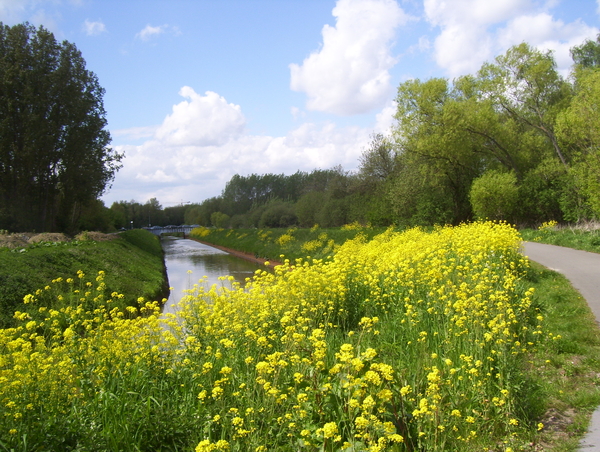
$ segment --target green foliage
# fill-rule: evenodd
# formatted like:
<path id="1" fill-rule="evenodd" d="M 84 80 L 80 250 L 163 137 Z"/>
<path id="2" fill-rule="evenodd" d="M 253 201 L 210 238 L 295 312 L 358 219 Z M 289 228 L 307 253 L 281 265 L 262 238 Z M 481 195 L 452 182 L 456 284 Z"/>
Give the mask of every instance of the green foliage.
<path id="1" fill-rule="evenodd" d="M 575 63 L 581 67 L 590 68 L 596 68 L 600 67 L 600 35 L 598 35 L 596 41 L 586 40 L 582 45 L 571 48 L 571 55 Z"/>
<path id="2" fill-rule="evenodd" d="M 322 228 L 316 225 L 311 228 L 295 229 L 269 228 L 229 230 L 202 228 L 193 229 L 190 236 L 205 242 L 237 250 L 272 261 L 280 261 L 282 255 L 294 262 L 297 259 L 305 259 L 309 256 L 316 259 L 325 258 L 332 255 L 336 247 L 351 239 L 361 235 L 369 239 L 380 233 L 384 232 L 385 228 L 364 227 L 356 224 L 338 228 Z"/>
<path id="3" fill-rule="evenodd" d="M 568 173 L 560 162 L 555 159 L 548 158 L 544 160 L 525 174 L 519 185 L 519 207 L 517 211 L 517 218 L 520 223 L 533 224 L 545 221 L 549 219 L 565 219 L 567 208 L 562 202 L 568 189 L 569 180 Z M 567 199 L 573 199 L 569 195 Z"/>
<path id="4" fill-rule="evenodd" d="M 311 227 L 318 223 L 317 214 L 322 209 L 326 195 L 322 192 L 318 191 L 310 191 L 301 197 L 296 204 L 295 210 L 300 227 Z"/>
<path id="5" fill-rule="evenodd" d="M 0 226 L 14 231 L 35 230 L 39 231 L 60 230 L 70 232 L 76 231 L 81 212 L 102 194 L 119 168 L 122 155 L 107 147 L 111 140 L 106 124 L 102 98 L 104 94 L 95 74 L 85 68 L 85 62 L 77 48 L 67 41 L 57 42 L 53 34 L 41 26 L 39 30 L 28 24 L 19 24 L 11 27 L 0 23 L 0 206 Z"/>
<path id="6" fill-rule="evenodd" d="M 295 225 L 297 224 L 297 218 L 295 213 L 293 204 L 279 201 L 271 201 L 266 207 L 259 220 L 258 226 L 262 228 L 275 228 L 279 227 L 283 228 Z"/>
<path id="7" fill-rule="evenodd" d="M 493 171 L 489 171 L 473 181 L 470 193 L 470 198 L 474 213 L 477 219 L 505 220 L 509 221 L 514 219 L 514 215 L 517 209 L 518 195 L 517 179 L 514 173 L 510 173 Z"/>
<path id="8" fill-rule="evenodd" d="M 211 215 L 211 223 L 214 227 L 221 228 L 227 227 L 230 219 L 228 215 L 221 212 L 213 212 Z"/>

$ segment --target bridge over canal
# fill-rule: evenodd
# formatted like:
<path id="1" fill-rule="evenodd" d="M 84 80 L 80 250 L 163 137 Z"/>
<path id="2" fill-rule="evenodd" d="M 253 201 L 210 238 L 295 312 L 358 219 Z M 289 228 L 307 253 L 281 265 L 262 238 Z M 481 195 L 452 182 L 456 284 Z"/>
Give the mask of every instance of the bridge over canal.
<path id="1" fill-rule="evenodd" d="M 146 227 L 142 228 L 160 237 L 163 234 L 178 233 L 182 233 L 188 236 L 192 229 L 199 227 L 199 225 L 181 225 L 177 226 L 173 225 L 167 226 L 158 226 Z"/>

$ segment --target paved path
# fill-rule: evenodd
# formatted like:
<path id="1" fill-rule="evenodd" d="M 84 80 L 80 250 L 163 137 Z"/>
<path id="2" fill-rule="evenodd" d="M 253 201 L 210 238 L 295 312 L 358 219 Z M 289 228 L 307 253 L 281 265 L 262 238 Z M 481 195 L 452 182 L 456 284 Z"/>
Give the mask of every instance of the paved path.
<path id="1" fill-rule="evenodd" d="M 588 303 L 598 323 L 600 323 L 600 254 L 576 250 L 569 248 L 532 242 L 523 242 L 523 253 L 532 260 L 541 264 L 546 267 L 561 273 L 569 279 L 574 288 L 578 290 Z M 579 451 L 600 451 L 600 406 L 593 414 L 588 432 L 580 444 Z"/>

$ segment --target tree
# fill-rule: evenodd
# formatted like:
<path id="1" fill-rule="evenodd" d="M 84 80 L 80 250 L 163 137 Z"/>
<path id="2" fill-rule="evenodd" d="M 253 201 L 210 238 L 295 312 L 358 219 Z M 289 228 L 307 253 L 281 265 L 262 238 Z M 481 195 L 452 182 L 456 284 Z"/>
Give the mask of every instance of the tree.
<path id="1" fill-rule="evenodd" d="M 0 228 L 19 230 L 29 229 L 74 231 L 83 207 L 94 202 L 109 185 L 120 166 L 122 155 L 107 147 L 111 140 L 109 132 L 105 128 L 107 124 L 102 100 L 104 91 L 94 73 L 86 69 L 85 61 L 76 46 L 66 41 L 58 43 L 52 33 L 42 27 L 38 29 L 28 24 L 21 24 L 11 27 L 0 23 Z"/>
<path id="2" fill-rule="evenodd" d="M 568 108 L 562 111 L 557 118 L 557 136 L 560 143 L 565 147 L 571 149 L 575 156 L 575 163 L 572 169 L 573 182 L 580 193 L 585 197 L 595 217 L 600 219 L 600 71 L 596 68 L 586 68 L 580 67 L 576 70 L 575 93 Z"/>
<path id="3" fill-rule="evenodd" d="M 410 224 L 428 222 L 444 223 L 448 221 L 446 206 L 450 204 L 453 212 L 449 221 L 454 223 L 469 220 L 472 212 L 468 197 L 471 181 L 479 175 L 481 159 L 472 149 L 476 144 L 462 123 L 462 115 L 456 108 L 457 101 L 448 80 L 436 78 L 423 82 L 419 80 L 410 80 L 400 85 L 396 99 L 398 107 L 395 117 L 398 123 L 393 134 L 400 153 L 396 161 L 396 179 L 403 179 L 392 184 L 390 194 L 399 222 Z M 440 214 L 439 218 L 435 219 L 431 216 Z"/>
<path id="4" fill-rule="evenodd" d="M 371 142 L 368 148 L 363 153 L 359 159 L 360 164 L 359 169 L 359 175 L 366 180 L 380 181 L 386 179 L 393 174 L 395 168 L 396 158 L 396 153 L 391 142 L 381 133 L 371 135 Z"/>
<path id="5" fill-rule="evenodd" d="M 571 55 L 575 63 L 580 66 L 589 68 L 592 67 L 600 67 L 600 33 L 597 37 L 595 42 L 591 40 L 587 40 L 580 46 L 573 47 L 571 50 Z"/>
<path id="6" fill-rule="evenodd" d="M 556 68 L 556 63 L 550 51 L 543 53 L 531 48 L 526 42 L 509 49 L 505 54 L 497 57 L 494 64 L 487 63 L 483 65 L 478 75 L 485 82 L 484 86 L 487 93 L 499 110 L 505 112 L 519 122 L 531 128 L 545 136 L 551 144 L 556 155 L 564 166 L 568 168 L 568 157 L 557 141 L 554 130 L 554 124 L 557 114 L 569 102 L 571 91 L 569 84 L 562 79 Z"/>

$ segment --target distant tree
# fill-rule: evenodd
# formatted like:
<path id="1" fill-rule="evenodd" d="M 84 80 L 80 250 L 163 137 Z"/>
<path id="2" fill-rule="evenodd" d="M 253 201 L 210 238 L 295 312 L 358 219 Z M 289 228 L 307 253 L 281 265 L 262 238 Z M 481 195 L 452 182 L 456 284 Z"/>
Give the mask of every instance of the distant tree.
<path id="1" fill-rule="evenodd" d="M 294 207 L 291 203 L 278 200 L 273 200 L 264 207 L 266 207 L 261 215 L 258 226 L 261 227 L 275 228 L 292 226 L 297 224 L 298 219 L 294 211 Z"/>
<path id="2" fill-rule="evenodd" d="M 223 228 L 227 227 L 229 222 L 230 218 L 228 215 L 221 212 L 213 212 L 211 215 L 211 222 L 212 226 L 219 228 Z"/>
<path id="3" fill-rule="evenodd" d="M 113 217 L 112 217 L 110 209 L 106 208 L 102 200 L 95 200 L 84 207 L 79 220 L 78 229 L 82 231 L 92 231 L 111 232 L 115 230 Z"/>
<path id="4" fill-rule="evenodd" d="M 125 203 L 121 201 L 122 202 L 113 202 L 109 210 L 112 218 L 112 223 L 115 229 L 120 229 L 128 227 L 128 214 L 127 207 Z"/>
<path id="5" fill-rule="evenodd" d="M 44 230 L 75 230 L 83 207 L 95 201 L 109 185 L 120 166 L 122 155 L 107 147 L 111 140 L 107 130 L 103 100 L 104 91 L 94 73 L 86 69 L 85 61 L 76 46 L 66 41 L 58 43 L 52 33 L 42 27 L 38 29 L 28 24 L 20 24 L 11 27 L 0 23 L 0 228 L 19 230 L 27 229 Z"/>
<path id="6" fill-rule="evenodd" d="M 301 227 L 312 227 L 318 222 L 317 217 L 321 209 L 323 208 L 325 200 L 325 196 L 324 192 L 318 191 L 310 191 L 302 196 L 295 205 L 295 212 Z"/>
<path id="7" fill-rule="evenodd" d="M 580 66 L 589 68 L 592 67 L 600 68 L 600 34 L 596 37 L 596 41 L 586 40 L 582 45 L 574 47 L 570 50 L 571 55 L 575 63 Z"/>
<path id="8" fill-rule="evenodd" d="M 359 175 L 366 180 L 373 180 L 378 181 L 385 180 L 393 174 L 396 166 L 396 151 L 390 141 L 383 134 L 379 133 L 371 135 L 371 141 L 368 148 L 364 151 L 359 159 Z"/>
<path id="9" fill-rule="evenodd" d="M 185 215 L 188 209 L 189 209 L 189 205 L 180 204 L 180 205 L 168 207 L 164 208 L 163 213 L 163 219 L 164 225 L 168 225 L 197 224 L 194 222 L 187 222 L 185 219 Z M 161 224 L 155 221 L 155 224 L 161 225 Z"/>

